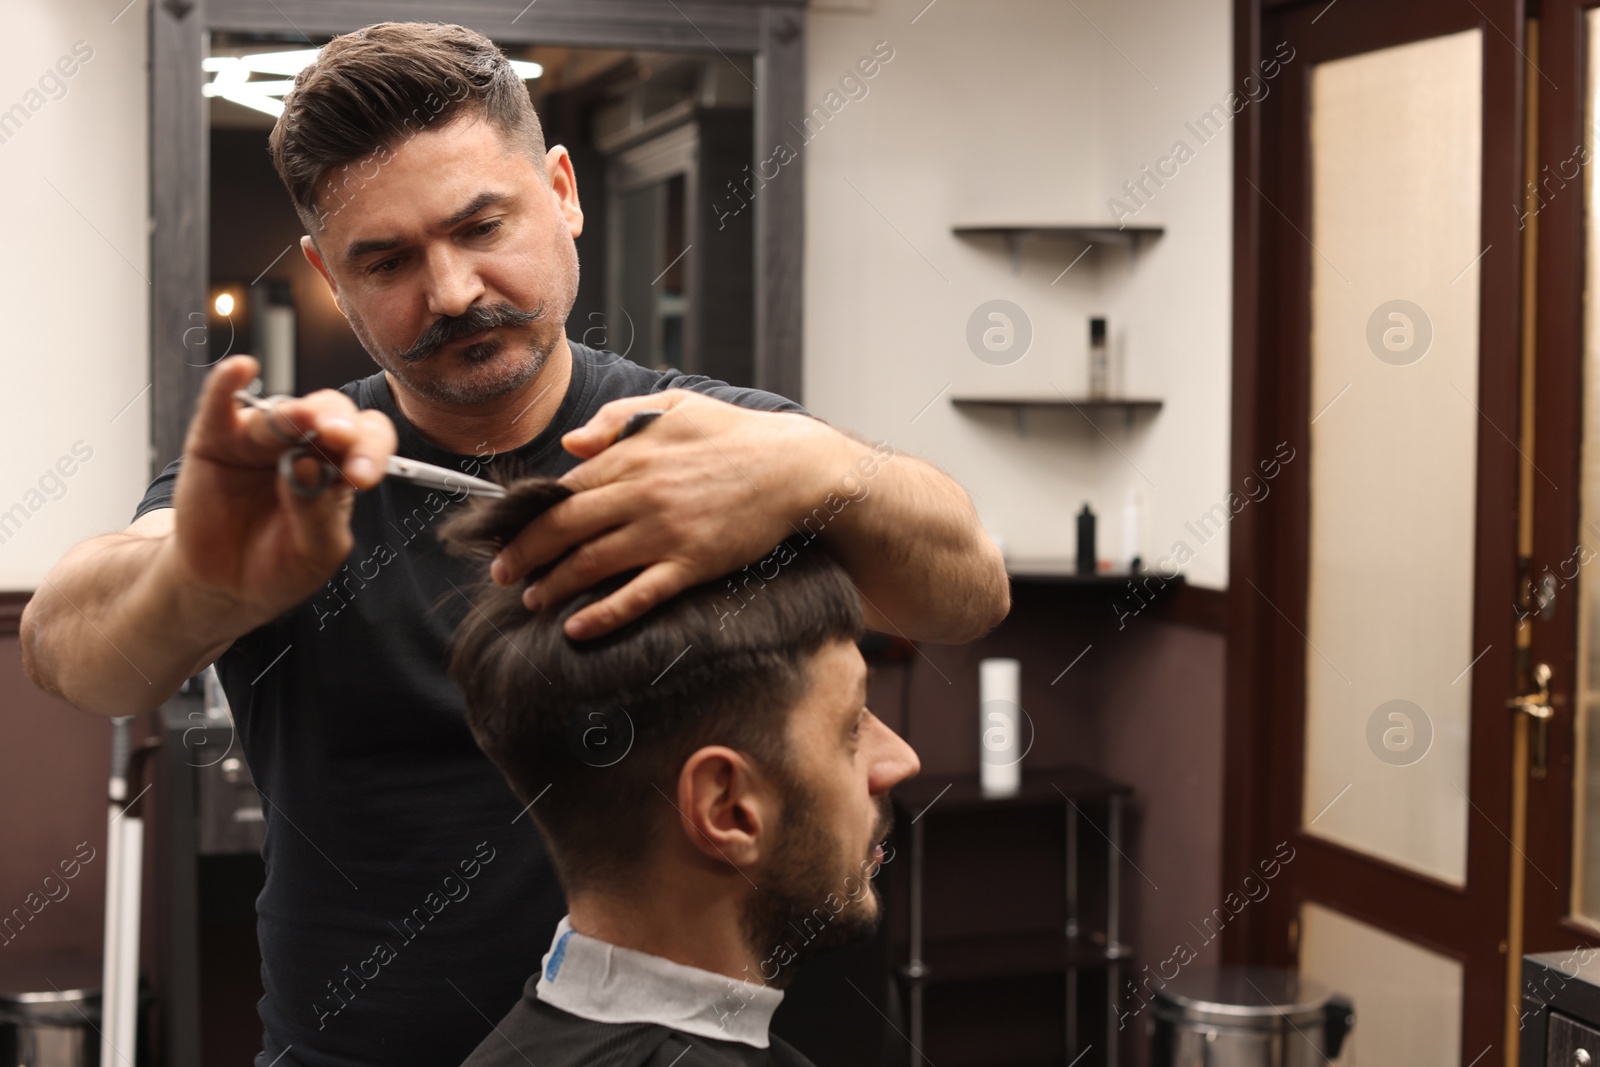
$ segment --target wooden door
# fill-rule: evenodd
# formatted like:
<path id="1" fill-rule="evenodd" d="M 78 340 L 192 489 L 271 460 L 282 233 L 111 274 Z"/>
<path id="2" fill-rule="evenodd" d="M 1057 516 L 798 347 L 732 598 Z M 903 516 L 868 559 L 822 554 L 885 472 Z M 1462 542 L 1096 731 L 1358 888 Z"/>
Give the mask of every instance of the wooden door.
<path id="1" fill-rule="evenodd" d="M 1600 319 L 1596 318 L 1595 158 L 1600 36 L 1600 11 L 1594 0 L 1558 0 L 1543 5 L 1529 86 L 1538 125 L 1530 157 L 1535 160 L 1518 216 L 1527 238 L 1536 248 L 1536 317 L 1532 348 L 1535 365 L 1530 534 L 1523 554 L 1521 598 L 1515 613 L 1521 630 L 1523 689 L 1536 690 L 1539 665 L 1549 669 L 1547 721 L 1527 719 L 1519 728 L 1528 738 L 1516 761 L 1517 783 L 1525 785 L 1527 848 L 1514 862 L 1527 870 L 1521 910 L 1525 952 L 1575 951 L 1575 962 L 1594 958 L 1600 939 L 1600 796 L 1595 780 L 1600 755 L 1597 629 L 1600 588 L 1594 563 L 1600 552 L 1600 468 L 1600 405 L 1594 396 L 1600 377 Z M 1536 1008 L 1542 993 L 1525 989 L 1526 1008 Z"/>
<path id="2" fill-rule="evenodd" d="M 1230 564 L 1228 795 L 1223 891 L 1250 899 L 1226 927 L 1226 958 L 1295 967 L 1353 998 L 1357 1017 L 1349 1058 L 1364 1065 L 1507 1064 L 1517 1016 L 1507 1006 L 1512 863 L 1512 720 L 1505 703 L 1515 690 L 1515 626 L 1523 261 L 1517 213 L 1523 173 L 1524 11 L 1518 0 L 1322 1 L 1238 6 L 1238 90 L 1252 99 L 1235 120 L 1236 336 L 1232 489 L 1276 471 L 1275 505 L 1246 509 L 1233 524 Z"/>

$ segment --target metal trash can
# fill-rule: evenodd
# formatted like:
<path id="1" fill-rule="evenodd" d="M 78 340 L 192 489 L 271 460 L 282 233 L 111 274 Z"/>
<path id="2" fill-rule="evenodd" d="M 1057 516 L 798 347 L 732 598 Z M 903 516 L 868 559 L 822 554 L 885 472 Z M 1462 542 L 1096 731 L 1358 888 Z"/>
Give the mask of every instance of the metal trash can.
<path id="1" fill-rule="evenodd" d="M 101 1006 L 101 963 L 96 957 L 64 954 L 6 954 L 0 955 L 0 1067 L 98 1067 L 100 1046 L 98 1034 Z"/>
<path id="2" fill-rule="evenodd" d="M 1200 968 L 1186 970 L 1155 993 L 1151 1025 L 1151 1067 L 1318 1067 L 1337 1058 L 1355 1019 L 1352 1004 L 1313 981 L 1281 969 L 1253 968 Z"/>

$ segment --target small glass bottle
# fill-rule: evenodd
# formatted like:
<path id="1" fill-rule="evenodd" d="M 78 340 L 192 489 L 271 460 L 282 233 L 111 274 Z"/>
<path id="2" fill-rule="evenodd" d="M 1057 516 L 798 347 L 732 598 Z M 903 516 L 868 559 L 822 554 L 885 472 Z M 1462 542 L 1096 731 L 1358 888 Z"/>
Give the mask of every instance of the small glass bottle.
<path id="1" fill-rule="evenodd" d="M 1091 510 L 1087 501 L 1077 516 L 1076 573 L 1081 576 L 1091 576 L 1097 573 L 1096 526 L 1096 516 Z"/>
<path id="2" fill-rule="evenodd" d="M 1110 363 L 1107 339 L 1107 320 L 1101 316 L 1089 319 L 1090 334 L 1089 353 L 1088 398 L 1094 400 L 1103 400 L 1110 398 Z"/>

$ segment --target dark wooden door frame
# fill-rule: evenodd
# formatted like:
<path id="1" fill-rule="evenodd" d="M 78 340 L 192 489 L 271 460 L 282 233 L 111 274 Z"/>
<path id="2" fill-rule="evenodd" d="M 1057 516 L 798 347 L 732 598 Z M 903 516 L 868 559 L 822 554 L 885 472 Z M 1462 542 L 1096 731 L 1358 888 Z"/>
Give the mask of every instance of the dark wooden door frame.
<path id="1" fill-rule="evenodd" d="M 1232 481 L 1238 485 L 1280 441 L 1289 440 L 1302 457 L 1285 470 L 1277 506 L 1242 513 L 1231 528 L 1225 760 L 1223 887 L 1235 887 L 1285 839 L 1297 850 L 1285 888 L 1244 912 L 1226 929 L 1225 960 L 1295 966 L 1289 931 L 1303 901 L 1314 901 L 1455 958 L 1476 960 L 1465 990 L 1462 1046 L 1469 1057 L 1504 1038 L 1504 966 L 1499 947 L 1507 914 L 1510 721 L 1504 707 L 1512 665 L 1517 453 L 1501 434 L 1517 439 L 1521 302 L 1497 297 L 1520 292 L 1521 248 L 1513 210 L 1522 189 L 1522 0 L 1451 4 L 1383 4 L 1366 0 L 1236 1 L 1234 34 L 1236 86 L 1286 37 L 1299 53 L 1270 96 L 1235 120 Z M 1509 150 L 1484 141 L 1481 235 L 1495 250 L 1480 261 L 1480 352 L 1478 466 L 1474 648 L 1492 647 L 1474 667 L 1470 737 L 1467 892 L 1301 832 L 1304 723 L 1304 670 L 1309 518 L 1309 250 L 1300 234 L 1309 208 L 1309 152 L 1305 139 L 1311 69 L 1315 62 L 1476 27 L 1484 33 L 1484 128 L 1505 133 Z"/>
<path id="2" fill-rule="evenodd" d="M 1540 872 L 1527 879 L 1525 950 L 1537 952 L 1600 944 L 1600 931 L 1570 919 L 1574 866 L 1575 722 L 1581 710 L 1576 699 L 1579 583 L 1596 580 L 1594 568 L 1573 556 L 1581 534 L 1587 207 L 1584 184 L 1593 161 L 1572 176 L 1576 149 L 1587 144 L 1587 34 L 1584 17 L 1600 0 L 1543 0 L 1539 41 L 1538 203 L 1531 217 L 1538 234 L 1537 357 L 1535 460 L 1544 476 L 1534 478 L 1534 543 L 1527 574 L 1536 581 L 1549 570 L 1558 582 L 1550 618 L 1533 615 L 1531 661 L 1549 663 L 1553 670 L 1548 773 L 1529 782 L 1527 848 L 1530 865 Z M 1578 565 L 1585 569 L 1578 581 L 1569 580 Z"/>
<path id="3" fill-rule="evenodd" d="M 755 157 L 764 158 L 804 113 L 804 0 L 540 0 L 525 7 L 500 0 L 161 0 L 151 7 L 151 295 L 150 336 L 153 471 L 179 454 L 204 372 L 202 333 L 193 330 L 207 302 L 207 134 L 201 63 L 210 33 L 235 32 L 296 41 L 323 38 L 385 20 L 448 21 L 468 26 L 501 43 L 672 50 L 754 56 Z M 784 168 L 783 180 L 767 183 L 754 205 L 755 384 L 798 400 L 802 398 L 801 358 L 803 221 L 803 158 Z"/>

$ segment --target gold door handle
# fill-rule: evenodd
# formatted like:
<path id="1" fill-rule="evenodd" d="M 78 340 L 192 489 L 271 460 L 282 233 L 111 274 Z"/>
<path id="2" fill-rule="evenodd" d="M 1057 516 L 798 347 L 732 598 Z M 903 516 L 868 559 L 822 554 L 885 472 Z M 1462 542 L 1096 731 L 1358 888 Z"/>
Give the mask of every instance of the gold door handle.
<path id="1" fill-rule="evenodd" d="M 1548 768 L 1548 741 L 1549 723 L 1555 714 L 1549 696 L 1549 685 L 1552 675 L 1551 669 L 1545 662 L 1534 666 L 1533 675 L 1538 687 L 1536 691 L 1519 695 L 1508 700 L 1507 705 L 1510 710 L 1527 715 L 1530 721 L 1531 774 L 1535 778 L 1544 779 Z"/>

